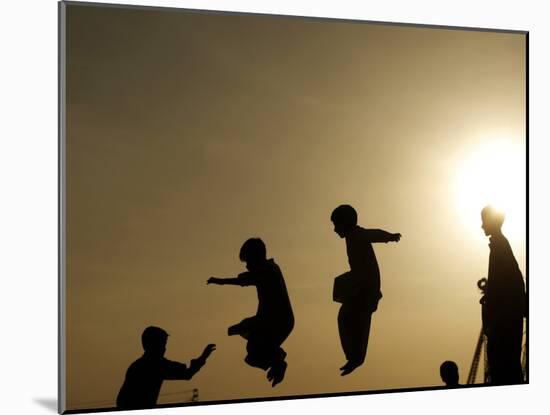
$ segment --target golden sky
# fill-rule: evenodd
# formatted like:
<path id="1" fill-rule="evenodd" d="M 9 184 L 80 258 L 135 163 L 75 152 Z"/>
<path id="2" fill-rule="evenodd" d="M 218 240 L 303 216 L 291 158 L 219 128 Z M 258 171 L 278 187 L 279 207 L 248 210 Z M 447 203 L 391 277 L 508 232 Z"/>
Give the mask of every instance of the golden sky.
<path id="1" fill-rule="evenodd" d="M 470 31 L 263 16 L 137 10 L 69 5 L 67 11 L 67 353 L 68 408 L 112 407 L 128 365 L 141 355 L 140 334 L 147 325 L 158 325 L 170 333 L 166 357 L 185 362 L 199 355 L 206 343 L 217 343 L 218 349 L 192 381 L 165 382 L 161 394 L 199 388 L 202 401 L 433 386 L 440 385 L 439 366 L 443 360 L 455 360 L 465 382 L 480 327 L 477 280 L 487 274 L 488 247 L 477 214 L 485 204 L 485 182 L 499 181 L 500 196 L 512 199 L 505 228 L 523 273 L 525 269 L 525 208 L 526 38 L 520 33 Z M 366 364 L 347 377 L 340 377 L 338 369 L 344 362 L 336 326 L 338 304 L 331 302 L 332 279 L 348 269 L 344 242 L 333 232 L 329 217 L 333 207 L 346 202 L 358 209 L 360 226 L 402 233 L 401 243 L 374 246 L 381 270 L 383 299 L 374 315 Z M 296 319 L 295 329 L 284 345 L 289 366 L 285 381 L 273 389 L 262 371 L 245 365 L 245 340 L 226 336 L 227 327 L 254 313 L 257 301 L 254 288 L 205 286 L 209 275 L 235 275 L 245 269 L 238 259 L 239 246 L 251 236 L 260 236 L 284 273 Z M 160 402 L 177 402 L 185 394 L 161 397 Z"/>

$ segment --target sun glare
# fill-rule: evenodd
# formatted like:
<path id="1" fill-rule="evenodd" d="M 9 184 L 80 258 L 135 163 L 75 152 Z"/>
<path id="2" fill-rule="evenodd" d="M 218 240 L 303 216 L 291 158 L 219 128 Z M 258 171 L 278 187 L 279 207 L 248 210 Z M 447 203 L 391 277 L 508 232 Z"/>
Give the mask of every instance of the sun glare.
<path id="1" fill-rule="evenodd" d="M 465 226 L 478 232 L 480 225 L 480 210 L 487 205 L 492 205 L 505 213 L 506 219 L 503 228 L 504 233 L 515 240 L 524 240 L 526 232 L 526 154 L 524 145 L 512 140 L 491 140 L 476 148 L 472 149 L 471 153 L 460 162 L 457 170 L 456 185 L 457 208 Z"/>

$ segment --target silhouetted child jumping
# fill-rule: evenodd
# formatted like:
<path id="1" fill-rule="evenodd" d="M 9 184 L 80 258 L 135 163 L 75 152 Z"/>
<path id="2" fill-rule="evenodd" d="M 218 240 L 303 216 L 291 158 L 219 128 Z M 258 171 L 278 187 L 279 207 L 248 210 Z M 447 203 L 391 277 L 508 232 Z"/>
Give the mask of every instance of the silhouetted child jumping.
<path id="1" fill-rule="evenodd" d="M 152 408 L 156 406 L 159 393 L 164 380 L 190 380 L 202 367 L 211 353 L 216 349 L 214 344 L 207 345 L 199 358 L 191 360 L 190 366 L 164 358 L 168 333 L 161 328 L 150 326 L 144 330 L 141 339 L 144 353 L 141 357 L 131 364 L 126 373 L 125 379 L 117 397 L 117 409 L 137 409 Z"/>
<path id="2" fill-rule="evenodd" d="M 228 328 L 228 335 L 240 335 L 247 340 L 247 355 L 244 361 L 251 366 L 263 369 L 274 387 L 284 379 L 287 366 L 285 359 L 287 353 L 280 347 L 294 328 L 294 317 L 284 278 L 280 269 L 273 259 L 266 259 L 266 248 L 262 240 L 258 238 L 251 238 L 246 241 L 241 248 L 239 256 L 240 260 L 246 263 L 247 272 L 243 272 L 235 278 L 222 278 L 210 277 L 206 283 L 211 284 L 247 286 L 256 286 L 258 298 L 258 308 L 255 316 L 246 318 L 239 323 Z"/>
<path id="3" fill-rule="evenodd" d="M 365 229 L 357 225 L 357 213 L 351 205 L 340 205 L 331 213 L 331 220 L 334 225 L 334 230 L 340 237 L 345 239 L 350 271 L 335 280 L 334 300 L 342 304 L 338 316 L 338 326 L 341 343 L 347 362 L 340 368 L 342 376 L 347 375 L 363 364 L 366 356 L 372 315 L 376 310 L 381 297 L 379 268 L 373 248 L 371 244 L 379 242 L 398 242 L 402 235 L 398 233 L 391 233 L 377 229 Z"/>
<path id="4" fill-rule="evenodd" d="M 486 290 L 482 301 L 483 307 L 483 330 L 487 337 L 487 354 L 490 380 L 491 384 L 514 384 L 523 382 L 521 359 L 523 327 L 523 319 L 526 313 L 526 299 L 525 286 L 522 275 L 509 243 L 501 229 L 505 218 L 503 213 L 488 205 L 481 211 L 482 227 L 483 231 L 490 239 L 489 265 Z"/>

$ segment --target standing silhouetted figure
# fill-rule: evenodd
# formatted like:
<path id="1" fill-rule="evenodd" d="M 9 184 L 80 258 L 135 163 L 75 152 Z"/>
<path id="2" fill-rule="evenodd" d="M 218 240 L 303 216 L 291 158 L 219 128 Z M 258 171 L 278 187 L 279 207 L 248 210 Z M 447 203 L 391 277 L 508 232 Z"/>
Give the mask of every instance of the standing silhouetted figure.
<path id="1" fill-rule="evenodd" d="M 258 238 L 251 238 L 246 241 L 241 248 L 239 256 L 240 260 L 246 263 L 247 272 L 243 272 L 235 278 L 218 278 L 212 277 L 208 280 L 208 284 L 248 286 L 255 286 L 257 290 L 258 304 L 256 315 L 245 319 L 228 329 L 228 335 L 240 335 L 247 340 L 247 355 L 244 361 L 250 365 L 267 371 L 267 377 L 274 386 L 283 380 L 287 366 L 285 359 L 287 353 L 280 347 L 294 328 L 294 316 L 282 272 L 274 260 L 266 258 L 266 248 L 262 240 Z"/>
<path id="2" fill-rule="evenodd" d="M 483 328 L 487 338 L 487 354 L 489 369 L 490 384 L 514 384 L 523 382 L 521 359 L 523 324 L 523 320 L 526 310 L 526 301 L 525 286 L 522 275 L 509 243 L 501 230 L 505 218 L 504 214 L 487 205 L 481 212 L 482 228 L 490 240 L 489 246 L 490 250 L 486 292 L 482 301 L 483 307 Z"/>
<path id="3" fill-rule="evenodd" d="M 338 316 L 338 326 L 341 343 L 347 362 L 340 368 L 342 376 L 347 375 L 363 364 L 366 356 L 372 315 L 376 310 L 382 294 L 380 290 L 380 272 L 372 244 L 378 242 L 398 242 L 402 234 L 392 233 L 377 229 L 365 229 L 357 225 L 357 214 L 354 208 L 348 205 L 341 205 L 332 212 L 331 219 L 334 225 L 334 230 L 341 238 L 345 238 L 350 271 L 336 279 L 334 300 L 342 303 Z"/>
<path id="4" fill-rule="evenodd" d="M 460 386 L 459 381 L 459 373 L 457 364 L 453 361 L 446 361 L 441 364 L 440 369 L 440 375 L 442 380 L 447 387 L 456 387 Z"/>
<path id="5" fill-rule="evenodd" d="M 210 344 L 206 346 L 201 356 L 191 361 L 190 366 L 164 358 L 168 334 L 161 328 L 150 326 L 145 329 L 141 337 L 144 355 L 131 364 L 126 373 L 125 379 L 117 397 L 117 409 L 139 409 L 155 407 L 162 384 L 164 380 L 190 380 L 201 368 L 210 354 L 215 350 L 215 344 Z"/>

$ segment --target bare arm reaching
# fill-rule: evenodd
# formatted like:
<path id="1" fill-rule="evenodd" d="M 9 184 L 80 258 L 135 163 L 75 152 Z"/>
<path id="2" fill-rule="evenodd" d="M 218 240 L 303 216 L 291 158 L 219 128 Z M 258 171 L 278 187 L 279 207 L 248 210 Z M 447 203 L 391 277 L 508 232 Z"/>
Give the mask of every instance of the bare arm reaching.
<path id="1" fill-rule="evenodd" d="M 365 229 L 365 233 L 369 242 L 373 243 L 384 242 L 382 243 L 393 242 L 399 242 L 401 237 L 401 233 L 392 233 L 379 229 Z"/>
<path id="2" fill-rule="evenodd" d="M 210 344 L 205 347 L 202 353 L 198 358 L 191 360 L 190 366 L 188 368 L 185 364 L 165 359 L 164 366 L 164 379 L 171 380 L 190 380 L 204 365 L 207 359 L 216 348 L 216 344 Z"/>
<path id="3" fill-rule="evenodd" d="M 222 277 L 210 277 L 207 281 L 207 285 L 213 284 L 218 285 L 241 285 L 238 278 L 228 277 L 220 278 Z"/>
<path id="4" fill-rule="evenodd" d="M 226 285 L 235 285 L 242 286 L 255 285 L 256 278 L 255 275 L 249 272 L 243 272 L 237 277 L 220 278 L 218 277 L 211 277 L 207 280 L 207 284 Z"/>

